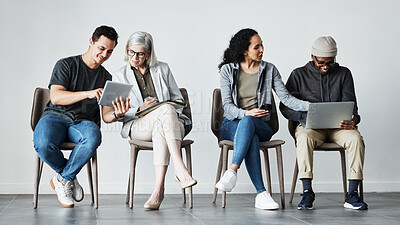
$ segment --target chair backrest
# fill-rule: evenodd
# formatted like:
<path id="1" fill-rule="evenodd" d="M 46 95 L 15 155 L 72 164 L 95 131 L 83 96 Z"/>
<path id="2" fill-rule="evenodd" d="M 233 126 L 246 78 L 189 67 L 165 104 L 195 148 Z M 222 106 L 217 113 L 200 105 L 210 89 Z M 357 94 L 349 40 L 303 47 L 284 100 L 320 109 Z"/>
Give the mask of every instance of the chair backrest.
<path id="1" fill-rule="evenodd" d="M 192 122 L 193 123 L 192 119 L 191 108 L 188 96 L 187 90 L 184 88 L 179 88 L 179 89 L 186 104 L 186 106 L 183 110 L 183 114 L 187 116 Z M 190 132 L 192 128 L 192 124 L 185 126 L 185 136 Z"/>
<path id="2" fill-rule="evenodd" d="M 224 119 L 224 110 L 222 106 L 222 103 L 221 90 L 217 88 L 218 89 L 214 89 L 213 94 L 212 110 L 211 119 L 211 129 L 215 136 L 220 140 L 220 128 Z M 272 98 L 272 107 L 270 115 L 270 119 L 267 123 L 272 129 L 274 135 L 279 129 L 279 124 L 278 119 L 274 98 Z"/>
<path id="3" fill-rule="evenodd" d="M 32 130 L 34 130 L 44 111 L 44 109 L 49 101 L 50 101 L 50 90 L 46 88 L 43 88 L 39 87 L 35 89 L 34 93 L 32 109 L 31 114 L 31 126 Z M 99 127 L 100 128 L 101 121 L 100 116 L 100 112 L 95 119 L 96 123 Z"/>
<path id="4" fill-rule="evenodd" d="M 49 102 L 50 98 L 50 93 L 49 89 L 43 88 L 37 87 L 39 88 L 36 88 L 34 93 L 32 109 L 31 116 L 31 126 L 32 130 L 34 130 L 37 124 L 43 113 L 45 107 L 48 102 Z"/>

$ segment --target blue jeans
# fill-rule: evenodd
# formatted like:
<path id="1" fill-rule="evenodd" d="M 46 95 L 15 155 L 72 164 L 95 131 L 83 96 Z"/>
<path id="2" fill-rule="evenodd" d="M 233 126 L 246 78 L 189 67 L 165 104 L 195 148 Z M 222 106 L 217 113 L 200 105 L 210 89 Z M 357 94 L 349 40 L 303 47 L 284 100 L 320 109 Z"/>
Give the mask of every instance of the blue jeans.
<path id="1" fill-rule="evenodd" d="M 40 158 L 59 174 L 59 179 L 64 182 L 73 181 L 82 168 L 90 159 L 93 156 L 101 142 L 101 133 L 99 127 L 93 122 L 85 120 L 75 124 L 66 121 L 54 115 L 44 115 L 39 121 L 34 131 L 34 147 Z M 76 146 L 72 151 L 68 160 L 64 158 L 64 156 L 59 147 L 64 141 L 70 141 L 78 144 Z"/>
<path id="2" fill-rule="evenodd" d="M 272 135 L 272 130 L 269 125 L 262 120 L 262 119 L 251 116 L 246 116 L 241 119 L 236 119 L 232 121 L 227 119 L 224 120 L 220 129 L 221 140 L 230 140 L 234 142 L 234 148 L 233 152 L 232 163 L 240 167 L 243 160 L 245 160 L 245 164 L 249 175 L 253 184 L 258 194 L 266 190 L 263 182 L 261 170 L 260 152 L 259 143 L 261 141 L 267 141 L 271 139 Z"/>

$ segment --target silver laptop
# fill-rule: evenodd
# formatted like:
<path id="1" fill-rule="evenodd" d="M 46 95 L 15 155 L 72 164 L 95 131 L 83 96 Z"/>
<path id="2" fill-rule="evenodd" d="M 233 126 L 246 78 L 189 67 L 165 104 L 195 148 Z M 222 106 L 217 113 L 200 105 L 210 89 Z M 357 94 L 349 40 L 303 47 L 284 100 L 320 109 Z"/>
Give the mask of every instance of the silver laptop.
<path id="1" fill-rule="evenodd" d="M 323 103 L 310 103 L 309 108 L 307 115 L 306 128 L 309 129 L 325 129 L 338 128 L 342 120 L 351 120 L 353 112 L 354 106 L 354 102 L 325 102 Z"/>
<path id="2" fill-rule="evenodd" d="M 104 88 L 100 99 L 98 104 L 101 105 L 109 106 L 113 106 L 112 101 L 116 98 L 122 96 L 124 99 L 129 96 L 129 92 L 130 92 L 133 86 L 134 85 L 122 83 L 110 81 L 107 81 Z"/>

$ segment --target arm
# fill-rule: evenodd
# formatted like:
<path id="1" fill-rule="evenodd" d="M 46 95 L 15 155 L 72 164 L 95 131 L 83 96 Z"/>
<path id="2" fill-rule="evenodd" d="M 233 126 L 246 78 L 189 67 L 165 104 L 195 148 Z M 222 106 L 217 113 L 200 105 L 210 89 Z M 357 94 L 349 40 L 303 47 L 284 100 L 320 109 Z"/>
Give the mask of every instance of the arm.
<path id="1" fill-rule="evenodd" d="M 102 106 L 102 117 L 104 122 L 108 123 L 115 122 L 123 118 L 125 114 L 129 111 L 129 103 L 130 99 L 128 98 L 127 97 L 125 102 L 121 96 L 119 99 L 117 98 L 111 103 L 113 103 L 113 107 L 107 106 Z"/>
<path id="2" fill-rule="evenodd" d="M 356 104 L 354 106 L 352 119 L 348 121 L 341 121 L 340 126 L 341 129 L 354 129 L 356 125 L 360 122 L 361 119 L 359 114 L 358 113 L 357 101 L 356 98 L 354 84 L 352 76 L 350 70 L 347 70 L 345 76 L 344 82 L 342 85 L 342 101 L 352 101 Z"/>
<path id="3" fill-rule="evenodd" d="M 245 116 L 245 110 L 238 107 L 233 103 L 232 95 L 231 94 L 232 90 L 231 89 L 232 85 L 229 78 L 233 76 L 232 71 L 229 71 L 228 66 L 224 65 L 221 69 L 220 74 L 220 83 L 221 91 L 222 103 L 225 113 L 226 114 L 231 116 L 229 117 L 241 119 Z"/>
<path id="4" fill-rule="evenodd" d="M 278 97 L 284 105 L 295 111 L 308 111 L 309 106 L 309 102 L 307 101 L 300 100 L 291 94 L 285 86 L 283 82 L 280 74 L 276 67 L 273 67 L 273 88 Z"/>
<path id="5" fill-rule="evenodd" d="M 350 70 L 347 70 L 346 73 L 343 85 L 342 92 L 342 101 L 352 101 L 355 103 L 353 111 L 353 115 L 354 125 L 355 125 L 359 124 L 361 119 L 359 113 L 358 115 L 358 110 L 357 101 L 355 93 L 354 82 Z"/>
<path id="6" fill-rule="evenodd" d="M 58 60 L 54 67 L 51 78 L 49 84 L 50 94 L 50 98 L 51 102 L 55 105 L 71 105 L 78 102 L 88 98 L 92 99 L 96 98 L 98 101 L 102 92 L 102 88 L 86 91 L 76 91 L 75 93 L 73 87 L 70 87 L 71 81 L 72 79 L 76 79 L 77 74 L 76 73 L 75 63 L 71 62 L 71 58 L 66 58 Z"/>
<path id="7" fill-rule="evenodd" d="M 170 100 L 184 102 L 184 100 L 182 96 L 178 86 L 170 69 L 168 65 L 167 66 L 167 72 L 166 76 L 167 80 L 168 89 L 170 96 Z"/>
<path id="8" fill-rule="evenodd" d="M 50 86 L 50 98 L 51 102 L 55 105 L 71 105 L 87 98 L 92 99 L 96 98 L 98 102 L 99 98 L 100 99 L 102 92 L 103 88 L 99 88 L 94 90 L 88 91 L 81 91 L 75 92 L 67 91 L 67 89 L 63 86 L 54 84 Z"/>
<path id="9" fill-rule="evenodd" d="M 286 106 L 281 102 L 279 107 L 281 112 L 286 119 L 294 121 L 305 121 L 305 120 L 307 116 L 307 112 L 296 111 L 291 109 Z M 298 87 L 297 82 L 295 78 L 295 71 L 293 71 L 289 77 L 289 78 L 286 84 L 286 88 L 289 93 L 293 96 L 297 98 L 300 96 Z"/>
<path id="10" fill-rule="evenodd" d="M 135 101 L 131 101 L 131 98 L 127 97 L 124 102 L 123 98 L 113 100 L 113 106 L 102 106 L 102 117 L 104 122 L 106 123 L 110 123 L 118 121 L 122 122 L 126 122 L 131 120 L 135 118 L 135 114 L 138 110 L 140 106 L 134 106 L 131 104 L 135 104 Z M 129 81 L 128 80 L 124 78 L 126 72 L 123 67 L 114 73 L 113 72 L 112 79 L 113 81 L 121 83 L 129 83 Z M 117 119 L 116 116 L 119 118 L 121 119 Z M 114 113 L 115 111 L 115 115 L 114 117 Z"/>

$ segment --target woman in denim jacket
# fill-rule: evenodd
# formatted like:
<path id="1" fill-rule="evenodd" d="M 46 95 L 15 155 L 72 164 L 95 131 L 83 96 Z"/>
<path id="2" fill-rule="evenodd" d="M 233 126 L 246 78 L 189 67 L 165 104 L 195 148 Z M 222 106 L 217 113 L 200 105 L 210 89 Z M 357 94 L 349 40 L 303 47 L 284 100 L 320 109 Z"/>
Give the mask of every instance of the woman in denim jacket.
<path id="1" fill-rule="evenodd" d="M 228 192 L 232 190 L 236 183 L 237 179 L 237 172 L 243 160 L 246 162 L 246 167 L 253 184 L 256 188 L 257 194 L 255 201 L 255 207 L 262 209 L 277 209 L 279 206 L 266 191 L 262 178 L 259 147 L 259 142 L 271 140 L 272 134 L 272 130 L 266 122 L 270 119 L 269 114 L 268 107 L 263 107 L 270 105 L 273 97 L 272 90 L 274 90 L 281 102 L 290 108 L 297 111 L 308 111 L 309 102 L 299 100 L 289 94 L 285 87 L 278 70 L 273 64 L 262 60 L 264 49 L 261 38 L 255 30 L 247 28 L 239 31 L 231 38 L 229 46 L 224 52 L 223 61 L 219 64 L 221 93 L 225 119 L 221 126 L 220 133 L 222 140 L 230 140 L 234 142 L 234 148 L 232 162 L 230 167 L 216 185 L 217 188 Z"/>

